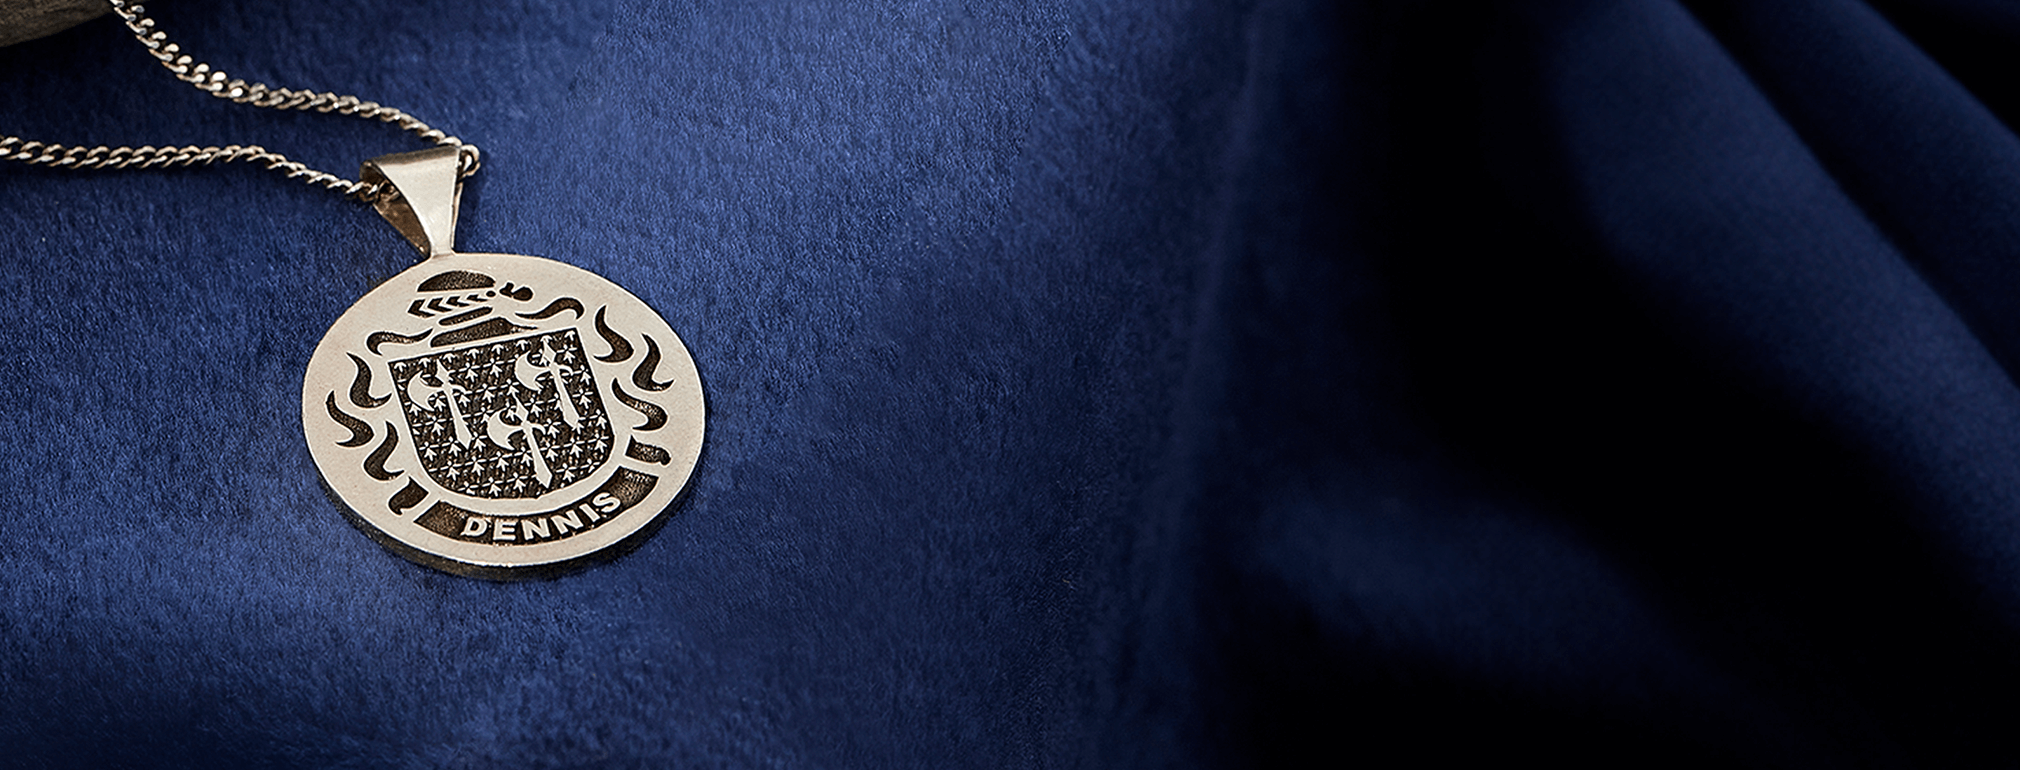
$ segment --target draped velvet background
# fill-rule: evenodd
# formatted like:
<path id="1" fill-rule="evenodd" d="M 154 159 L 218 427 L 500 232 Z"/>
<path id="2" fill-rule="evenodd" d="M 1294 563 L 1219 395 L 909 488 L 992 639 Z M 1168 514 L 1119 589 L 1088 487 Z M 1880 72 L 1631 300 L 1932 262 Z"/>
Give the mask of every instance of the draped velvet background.
<path id="1" fill-rule="evenodd" d="M 1590 766 L 2013 766 L 2020 643 L 2020 139 L 2020 6 L 1986 1 L 1400 2 L 767 1 L 171 0 L 152 10 L 185 47 L 236 76 L 353 94 L 404 108 L 485 148 L 487 165 L 465 199 L 464 249 L 549 255 L 608 275 L 658 309 L 694 350 L 711 403 L 708 444 L 690 495 L 655 538 L 624 559 L 552 581 L 500 585 L 437 574 L 387 554 L 351 528 L 323 496 L 299 431 L 298 381 L 313 344 L 347 303 L 413 257 L 367 208 L 251 168 L 77 173 L 0 166 L 0 765 L 31 767 L 1199 767 L 1409 764 L 1531 756 Z M 382 125 L 232 106 L 173 82 L 108 18 L 0 52 L 0 131 L 60 142 L 259 144 L 346 175 L 365 157 L 419 146 Z"/>

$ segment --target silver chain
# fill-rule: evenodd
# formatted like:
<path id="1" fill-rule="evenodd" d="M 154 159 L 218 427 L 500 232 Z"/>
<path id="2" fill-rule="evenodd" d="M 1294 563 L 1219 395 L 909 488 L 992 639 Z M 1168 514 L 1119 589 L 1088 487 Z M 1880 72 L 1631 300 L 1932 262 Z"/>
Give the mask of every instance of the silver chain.
<path id="1" fill-rule="evenodd" d="M 141 5 L 123 0 L 108 1 L 142 45 L 178 79 L 219 98 L 263 108 L 334 113 L 391 123 L 438 146 L 459 147 L 459 177 L 469 177 L 481 166 L 479 149 L 430 126 L 403 111 L 347 95 L 280 88 L 234 78 L 181 52 L 180 46 L 167 40 Z M 258 146 L 109 147 L 102 145 L 90 148 L 26 140 L 20 137 L 0 134 L 0 159 L 67 169 L 111 169 L 176 167 L 219 162 L 249 162 L 320 187 L 365 201 L 375 200 L 386 192 L 385 185 L 352 180 L 314 169 Z"/>

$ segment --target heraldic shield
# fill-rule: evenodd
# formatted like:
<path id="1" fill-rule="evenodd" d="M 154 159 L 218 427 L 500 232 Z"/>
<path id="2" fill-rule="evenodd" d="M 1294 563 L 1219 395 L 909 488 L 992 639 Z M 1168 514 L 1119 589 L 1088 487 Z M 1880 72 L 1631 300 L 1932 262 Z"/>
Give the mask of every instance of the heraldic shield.
<path id="1" fill-rule="evenodd" d="M 595 473 L 609 458 L 613 432 L 599 391 L 584 362 L 588 359 L 573 328 L 492 342 L 391 362 L 389 367 L 420 465 L 431 478 L 447 490 L 479 498 L 535 498 Z"/>
<path id="2" fill-rule="evenodd" d="M 355 525 L 397 553 L 429 566 L 486 577 L 518 577 L 578 561 L 649 530 L 687 483 L 700 454 L 704 408 L 698 375 L 683 343 L 644 302 L 590 272 L 550 260 L 515 255 L 451 254 L 430 258 L 376 288 L 341 317 L 312 356 L 304 387 L 304 430 L 317 467 Z"/>

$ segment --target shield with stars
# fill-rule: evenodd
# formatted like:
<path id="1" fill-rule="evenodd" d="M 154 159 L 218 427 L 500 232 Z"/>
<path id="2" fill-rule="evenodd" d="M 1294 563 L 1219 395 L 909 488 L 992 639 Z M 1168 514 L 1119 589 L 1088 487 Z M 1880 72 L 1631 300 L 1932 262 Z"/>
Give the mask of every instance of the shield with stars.
<path id="1" fill-rule="evenodd" d="M 574 328 L 522 336 L 393 361 L 388 365 L 420 466 L 437 484 L 456 493 L 487 499 L 536 498 L 594 474 L 609 458 L 613 436 L 610 422 Z"/>

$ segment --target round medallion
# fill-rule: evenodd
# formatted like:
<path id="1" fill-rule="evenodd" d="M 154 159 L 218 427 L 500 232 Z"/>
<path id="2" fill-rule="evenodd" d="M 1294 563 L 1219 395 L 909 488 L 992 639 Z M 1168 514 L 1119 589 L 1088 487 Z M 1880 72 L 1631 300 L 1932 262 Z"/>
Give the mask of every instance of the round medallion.
<path id="1" fill-rule="evenodd" d="M 329 490 L 360 530 L 409 560 L 447 571 L 493 579 L 552 575 L 599 555 L 614 555 L 648 534 L 685 487 L 702 451 L 704 404 L 698 373 L 686 347 L 663 320 L 637 297 L 593 273 L 557 261 L 518 255 L 449 253 L 429 258 L 375 288 L 337 319 L 310 359 L 303 390 L 303 425 L 309 448 Z"/>

